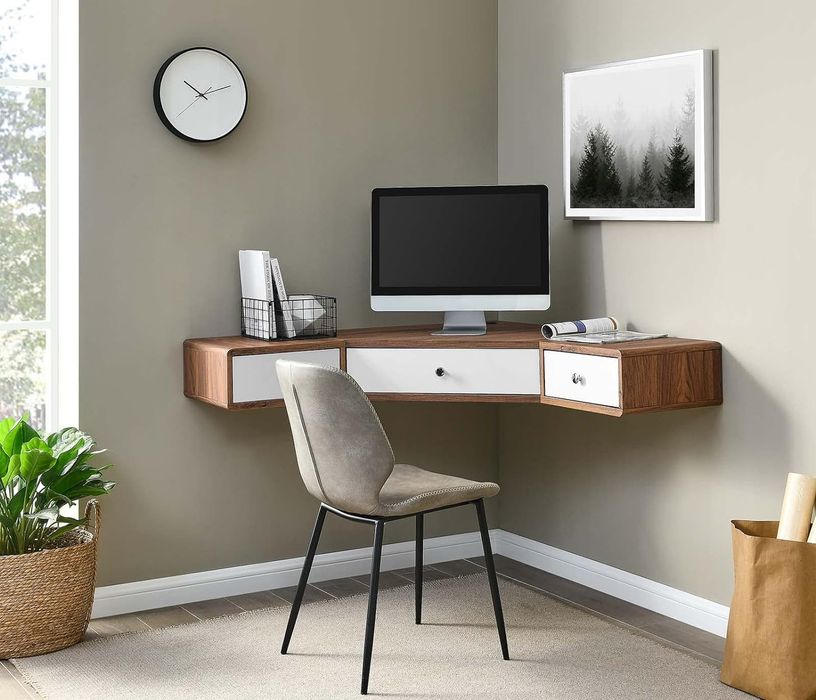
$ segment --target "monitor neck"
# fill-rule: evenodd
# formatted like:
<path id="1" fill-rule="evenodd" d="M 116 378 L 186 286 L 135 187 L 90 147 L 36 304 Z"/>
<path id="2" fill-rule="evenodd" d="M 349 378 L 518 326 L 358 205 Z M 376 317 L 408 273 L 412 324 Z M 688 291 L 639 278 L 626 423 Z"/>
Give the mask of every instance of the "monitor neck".
<path id="1" fill-rule="evenodd" d="M 485 316 L 483 311 L 446 311 L 444 314 L 443 328 L 432 335 L 483 335 L 487 333 Z"/>

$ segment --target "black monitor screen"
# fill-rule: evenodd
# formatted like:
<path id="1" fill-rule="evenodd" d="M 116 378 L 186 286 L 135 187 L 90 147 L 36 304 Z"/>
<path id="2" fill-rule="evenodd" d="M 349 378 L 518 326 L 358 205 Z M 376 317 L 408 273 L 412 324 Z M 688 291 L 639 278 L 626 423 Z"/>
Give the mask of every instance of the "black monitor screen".
<path id="1" fill-rule="evenodd" d="M 547 188 L 543 186 L 493 186 L 487 187 L 414 188 L 378 188 L 372 193 L 372 294 L 549 294 Z"/>

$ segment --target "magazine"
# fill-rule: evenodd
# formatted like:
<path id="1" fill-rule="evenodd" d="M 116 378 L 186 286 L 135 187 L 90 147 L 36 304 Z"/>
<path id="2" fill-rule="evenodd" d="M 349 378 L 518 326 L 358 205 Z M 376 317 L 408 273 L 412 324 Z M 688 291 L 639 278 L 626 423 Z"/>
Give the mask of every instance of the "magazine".
<path id="1" fill-rule="evenodd" d="M 545 338 L 552 340 L 598 344 L 617 343 L 666 337 L 668 333 L 644 333 L 619 329 L 619 322 L 613 317 L 600 318 L 543 324 L 540 331 Z"/>
<path id="2" fill-rule="evenodd" d="M 667 333 L 654 334 L 637 332 L 633 331 L 618 330 L 604 332 L 575 335 L 559 336 L 556 340 L 582 343 L 597 344 L 618 343 L 632 341 L 653 339 L 667 337 Z"/>
<path id="3" fill-rule="evenodd" d="M 549 323 L 542 325 L 541 330 L 542 335 L 548 339 L 562 339 L 562 336 L 613 331 L 618 330 L 619 326 L 618 321 L 613 317 L 600 318 L 553 323 Z"/>

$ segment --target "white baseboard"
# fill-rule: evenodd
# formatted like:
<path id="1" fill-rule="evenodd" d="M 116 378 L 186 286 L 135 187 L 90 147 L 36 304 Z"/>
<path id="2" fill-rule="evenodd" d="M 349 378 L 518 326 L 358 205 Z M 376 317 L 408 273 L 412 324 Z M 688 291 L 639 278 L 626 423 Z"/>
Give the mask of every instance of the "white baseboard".
<path id="1" fill-rule="evenodd" d="M 728 607 L 657 582 L 503 530 L 498 530 L 495 535 L 496 551 L 507 557 L 653 611 L 725 638 L 729 611 Z"/>
<path id="2" fill-rule="evenodd" d="M 101 587 L 96 588 L 92 613 L 93 618 L 104 617 L 289 586 L 297 584 L 304 557 L 288 559 Z M 315 555 L 309 581 L 315 582 L 369 573 L 372 547 Z M 430 564 L 482 555 L 482 547 L 479 532 L 467 533 L 426 539 L 424 545 L 424 562 Z M 414 566 L 414 542 L 410 541 L 384 545 L 380 569 L 384 571 Z M 495 538 L 497 531 L 491 531 L 491 539 Z"/>
<path id="3" fill-rule="evenodd" d="M 642 577 L 503 530 L 491 530 L 491 540 L 496 553 L 624 600 L 720 636 L 725 636 L 729 611 L 728 607 Z M 296 585 L 303 562 L 303 557 L 96 588 L 92 617 L 102 617 Z M 337 578 L 368 574 L 370 567 L 371 547 L 321 554 L 315 557 L 310 580 L 316 582 Z M 425 539 L 424 561 L 429 564 L 482 555 L 479 532 Z M 384 545 L 381 568 L 385 571 L 413 566 L 415 545 L 410 541 Z"/>

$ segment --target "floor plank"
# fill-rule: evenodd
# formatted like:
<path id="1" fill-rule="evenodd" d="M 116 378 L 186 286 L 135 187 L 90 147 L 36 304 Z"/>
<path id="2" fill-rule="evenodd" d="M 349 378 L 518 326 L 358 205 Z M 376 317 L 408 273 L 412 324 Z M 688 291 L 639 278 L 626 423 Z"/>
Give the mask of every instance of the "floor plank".
<path id="1" fill-rule="evenodd" d="M 468 575 L 485 571 L 484 569 L 476 564 L 465 560 L 457 560 L 453 561 L 432 564 L 432 567 L 450 577 L 456 577 Z"/>
<path id="2" fill-rule="evenodd" d="M 368 592 L 368 585 L 365 584 L 352 578 L 342 578 L 319 582 L 315 582 L 312 586 L 334 597 L 339 598 Z"/>
<path id="3" fill-rule="evenodd" d="M 429 581 L 440 580 L 450 578 L 450 576 L 435 568 L 430 566 L 423 566 L 423 581 Z M 409 581 L 414 582 L 414 566 L 402 569 L 394 570 L 393 572 Z"/>
<path id="4" fill-rule="evenodd" d="M 138 613 L 140 620 L 152 629 L 159 629 L 167 627 L 198 622 L 199 618 L 179 606 L 169 607 L 149 610 Z"/>
<path id="5" fill-rule="evenodd" d="M 200 619 L 209 619 L 243 613 L 243 609 L 226 598 L 221 598 L 185 604 L 182 608 Z"/>
<path id="6" fill-rule="evenodd" d="M 90 624 L 91 631 L 102 637 L 129 632 L 144 631 L 150 628 L 135 614 L 126 614 L 124 615 L 93 619 Z"/>
<path id="7" fill-rule="evenodd" d="M 29 700 L 40 697 L 31 686 L 27 684 L 20 673 L 9 660 L 0 660 L 0 698 L 11 700 Z"/>
<path id="8" fill-rule="evenodd" d="M 400 576 L 391 571 L 380 572 L 379 583 L 379 589 L 383 590 L 391 588 L 396 588 L 409 585 L 413 582 L 402 576 Z M 352 577 L 357 581 L 368 587 L 370 586 L 370 574 L 367 575 Z"/>
<path id="9" fill-rule="evenodd" d="M 303 601 L 304 604 L 326 600 L 334 599 L 333 596 L 308 584 L 304 592 Z M 293 602 L 297 588 L 296 586 L 291 586 L 273 590 L 272 593 L 282 598 L 291 604 Z"/>
<path id="10" fill-rule="evenodd" d="M 670 618 L 665 618 L 653 623 L 644 625 L 641 629 L 661 638 L 668 640 L 704 655 L 718 662 L 722 662 L 724 654 L 725 639 Z"/>
<path id="11" fill-rule="evenodd" d="M 252 593 L 235 596 L 231 596 L 229 600 L 236 605 L 246 611 L 258 610 L 261 609 L 287 606 L 289 602 L 269 591 L 261 591 L 263 592 Z"/>

